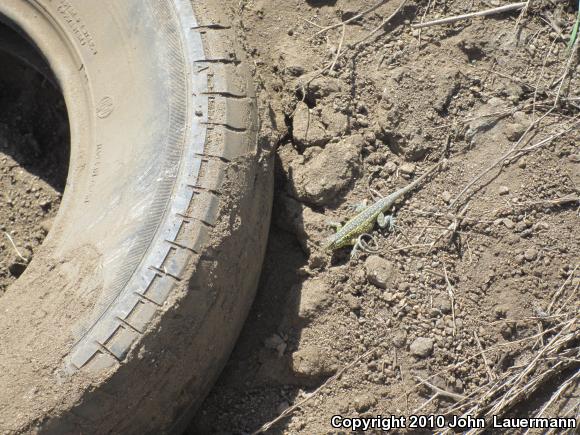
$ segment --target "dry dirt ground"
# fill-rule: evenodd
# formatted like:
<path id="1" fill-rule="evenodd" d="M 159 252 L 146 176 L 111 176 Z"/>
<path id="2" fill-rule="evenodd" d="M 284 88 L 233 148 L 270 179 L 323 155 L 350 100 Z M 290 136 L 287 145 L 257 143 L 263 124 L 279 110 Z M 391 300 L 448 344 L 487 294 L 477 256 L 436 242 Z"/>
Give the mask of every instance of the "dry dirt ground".
<path id="1" fill-rule="evenodd" d="M 578 277 L 580 156 L 578 126 L 578 56 L 567 47 L 576 12 L 570 3 L 539 1 L 521 16 L 519 11 L 415 30 L 410 24 L 502 6 L 506 1 L 408 1 L 399 9 L 401 0 L 307 1 L 236 0 L 228 2 L 243 27 L 241 36 L 254 63 L 263 99 L 269 103 L 281 133 L 277 163 L 276 197 L 269 248 L 257 300 L 227 368 L 196 417 L 190 433 L 250 433 L 282 415 L 269 433 L 329 433 L 331 415 L 404 415 L 474 409 L 471 415 L 484 415 L 490 410 L 477 401 L 489 394 L 488 404 L 507 399 L 492 412 L 511 416 L 534 415 L 568 378 L 563 397 L 545 411 L 550 416 L 576 415 L 578 407 L 578 363 L 569 361 L 550 372 L 559 356 L 541 364 L 529 364 L 561 332 L 571 340 L 563 348 L 577 349 Z M 329 222 L 343 222 L 355 214 L 352 206 L 405 185 L 443 158 L 448 159 L 443 169 L 396 207 L 395 232 L 373 231 L 377 250 L 350 260 L 348 248 L 330 256 L 319 247 L 332 232 Z M 471 182 L 512 150 L 510 155 L 463 192 Z M 553 388 L 542 390 L 548 378 Z M 503 384 L 513 375 L 518 382 Z M 528 367 L 531 374 L 517 378 Z M 546 373 L 543 382 L 531 382 Z"/>
<path id="2" fill-rule="evenodd" d="M 578 413 L 578 306 L 579 188 L 580 184 L 578 46 L 566 48 L 576 15 L 573 4 L 548 0 L 535 2 L 528 9 L 418 29 L 410 24 L 497 7 L 507 3 L 501 0 L 415 1 L 387 0 L 232 0 L 224 2 L 240 25 L 240 37 L 255 68 L 263 108 L 279 132 L 275 204 L 269 246 L 257 299 L 226 370 L 198 413 L 187 433 L 252 433 L 275 419 L 267 433 L 329 433 L 331 415 L 351 416 L 429 413 L 534 415 L 554 396 L 544 414 L 551 416 L 572 416 Z M 47 231 L 63 190 L 66 157 L 52 151 L 67 138 L 55 126 L 62 113 L 42 109 L 48 90 L 35 95 L 3 78 L 0 89 L 0 294 L 17 278 Z M 355 214 L 354 206 L 403 187 L 444 158 L 443 168 L 396 206 L 394 231 L 375 229 L 367 240 L 371 250 L 351 259 L 348 247 L 331 255 L 320 249 L 334 222 L 344 222 Z M 36 97 L 39 114 L 17 112 Z M 30 124 L 18 125 L 20 119 L 35 120 Z"/>
<path id="3" fill-rule="evenodd" d="M 21 275 L 35 251 L 39 247 L 50 228 L 51 220 L 57 212 L 65 183 L 68 163 L 68 127 L 66 121 L 66 110 L 60 94 L 39 74 L 0 52 L 0 296 L 6 291 L 7 287 Z"/>

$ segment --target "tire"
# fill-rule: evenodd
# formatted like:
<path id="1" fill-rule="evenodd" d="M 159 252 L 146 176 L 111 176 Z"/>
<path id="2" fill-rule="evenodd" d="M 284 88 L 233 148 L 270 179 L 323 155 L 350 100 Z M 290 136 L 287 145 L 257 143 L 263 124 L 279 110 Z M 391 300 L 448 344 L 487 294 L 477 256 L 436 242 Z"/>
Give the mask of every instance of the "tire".
<path id="1" fill-rule="evenodd" d="M 1 0 L 0 19 L 31 39 L 50 65 L 67 103 L 71 133 L 71 160 L 64 198 L 50 233 L 28 269 L 0 300 L 0 432 L 64 434 L 121 433 L 167 433 L 182 428 L 209 390 L 227 360 L 253 300 L 265 249 L 271 210 L 273 180 L 271 154 L 258 146 L 257 102 L 246 62 L 236 43 L 235 32 L 222 17 L 219 2 L 180 0 Z"/>

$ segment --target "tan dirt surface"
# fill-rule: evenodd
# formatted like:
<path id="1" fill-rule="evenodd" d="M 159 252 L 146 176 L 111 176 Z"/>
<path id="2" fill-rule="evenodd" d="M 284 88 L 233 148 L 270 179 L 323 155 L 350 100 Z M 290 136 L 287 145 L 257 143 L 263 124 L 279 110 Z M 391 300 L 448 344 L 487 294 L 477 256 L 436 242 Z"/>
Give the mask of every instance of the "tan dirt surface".
<path id="1" fill-rule="evenodd" d="M 229 364 L 190 427 L 189 433 L 251 433 L 291 409 L 268 433 L 329 433 L 331 416 L 400 415 L 447 412 L 460 397 L 480 394 L 495 380 L 525 365 L 552 336 L 538 332 L 556 328 L 578 311 L 578 277 L 580 154 L 578 146 L 578 56 L 566 47 L 576 12 L 565 2 L 536 2 L 522 17 L 518 11 L 417 30 L 410 24 L 506 5 L 500 0 L 426 2 L 389 0 L 229 0 L 223 3 L 239 18 L 240 36 L 253 62 L 261 98 L 281 128 L 277 162 L 276 195 L 269 245 L 258 296 Z M 3 76 L 0 86 L 0 296 L 16 280 L 43 239 L 59 204 L 66 171 L 58 144 L 66 141 L 62 110 L 41 84 L 22 87 Z M 407 185 L 444 156 L 446 168 L 396 206 L 396 231 L 373 230 L 377 250 L 351 259 L 347 248 L 330 255 L 319 246 L 332 233 L 331 222 L 344 222 L 354 215 L 353 207 Z M 513 415 L 533 415 L 555 391 L 550 385 L 515 406 Z M 578 400 L 578 389 L 570 388 L 546 415 L 564 416 Z M 497 166 L 462 194 L 462 190 L 512 148 L 528 150 Z M 552 377 L 551 385 L 561 385 L 575 366 Z M 433 399 L 435 391 L 419 382 L 424 379 L 449 395 Z M 24 107 L 38 107 L 38 113 L 20 113 Z M 567 131 L 553 140 L 541 141 Z"/>
<path id="2" fill-rule="evenodd" d="M 226 370 L 198 413 L 189 433 L 251 433 L 292 408 L 268 433 L 330 433 L 330 416 L 403 415 L 443 412 L 452 408 L 460 397 L 484 394 L 492 379 L 501 379 L 529 361 L 552 336 L 537 333 L 561 325 L 559 318 L 545 315 L 574 316 L 578 309 L 578 210 L 579 164 L 577 55 L 566 48 L 576 13 L 566 2 L 540 2 L 521 15 L 518 11 L 414 30 L 409 24 L 506 5 L 504 1 L 407 2 L 387 24 L 381 24 L 401 6 L 399 0 L 228 1 L 241 22 L 241 36 L 255 64 L 262 99 L 270 104 L 274 118 L 287 120 L 278 152 L 275 206 L 268 251 L 257 300 Z M 329 222 L 344 222 L 355 214 L 352 207 L 374 197 L 370 190 L 386 195 L 409 183 L 445 156 L 446 168 L 396 206 L 396 231 L 374 230 L 377 252 L 350 259 L 348 248 L 329 256 L 319 246 L 333 231 Z M 549 386 L 513 407 L 512 415 L 533 415 L 556 390 Z M 547 409 L 548 416 L 573 415 L 579 389 L 569 388 L 558 405 Z M 466 193 L 462 190 L 511 149 L 527 149 L 539 143 L 539 147 L 515 154 L 477 181 Z M 420 383 L 421 379 L 451 394 L 431 400 L 437 391 Z M 558 386 L 571 376 L 569 370 L 551 379 Z M 380 3 L 377 8 L 343 26 L 339 24 Z M 338 379 L 330 378 L 346 367 Z"/>

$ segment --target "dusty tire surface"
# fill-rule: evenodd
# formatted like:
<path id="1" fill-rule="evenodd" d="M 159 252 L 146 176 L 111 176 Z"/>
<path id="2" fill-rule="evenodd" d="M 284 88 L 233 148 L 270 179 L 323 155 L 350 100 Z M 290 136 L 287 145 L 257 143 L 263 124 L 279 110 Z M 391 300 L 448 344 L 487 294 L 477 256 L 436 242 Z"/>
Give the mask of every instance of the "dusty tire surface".
<path id="1" fill-rule="evenodd" d="M 261 267 L 269 225 L 272 190 L 271 156 L 258 145 L 258 108 L 249 70 L 235 40 L 235 33 L 216 1 L 140 0 L 89 2 L 78 0 L 6 1 L 0 5 L 1 19 L 31 38 L 50 64 L 66 99 L 71 125 L 71 162 L 63 203 L 46 242 L 24 274 L 0 300 L 0 433 L 162 433 L 178 429 L 203 399 L 225 363 L 252 302 Z"/>

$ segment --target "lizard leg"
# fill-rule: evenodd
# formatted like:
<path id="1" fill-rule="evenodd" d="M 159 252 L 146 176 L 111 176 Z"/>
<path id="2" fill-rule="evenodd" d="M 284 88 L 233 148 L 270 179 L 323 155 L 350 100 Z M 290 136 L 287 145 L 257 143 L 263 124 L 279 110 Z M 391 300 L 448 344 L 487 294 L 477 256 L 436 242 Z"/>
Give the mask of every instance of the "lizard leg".
<path id="1" fill-rule="evenodd" d="M 372 235 L 367 233 L 363 233 L 355 240 L 353 248 L 351 252 L 351 258 L 355 258 L 358 257 L 358 252 L 361 251 L 367 253 L 379 253 L 378 245 L 377 241 Z M 368 237 L 368 241 L 364 240 Z"/>
<path id="2" fill-rule="evenodd" d="M 364 210 L 368 207 L 368 200 L 365 199 L 359 203 L 352 205 L 350 205 L 346 208 L 348 208 L 354 212 L 357 213 L 359 213 Z"/>
<path id="3" fill-rule="evenodd" d="M 334 221 L 329 221 L 327 222 L 328 226 L 329 226 L 333 228 L 338 232 L 342 227 L 343 226 L 340 222 Z"/>
<path id="4" fill-rule="evenodd" d="M 380 213 L 377 218 L 377 224 L 378 224 L 380 228 L 386 228 L 391 232 L 393 232 L 395 228 L 396 220 L 394 216 L 392 215 L 386 215 L 386 216 L 382 213 Z"/>

